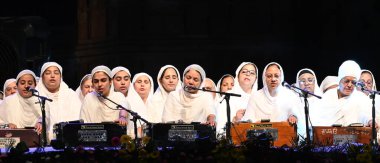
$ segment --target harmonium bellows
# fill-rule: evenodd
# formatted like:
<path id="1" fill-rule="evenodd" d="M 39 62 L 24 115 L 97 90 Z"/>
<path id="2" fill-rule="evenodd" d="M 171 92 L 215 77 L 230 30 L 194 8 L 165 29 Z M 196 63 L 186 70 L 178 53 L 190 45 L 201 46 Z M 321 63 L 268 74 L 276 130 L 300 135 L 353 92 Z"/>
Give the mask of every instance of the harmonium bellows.
<path id="1" fill-rule="evenodd" d="M 370 127 L 341 127 L 319 126 L 314 126 L 313 129 L 313 142 L 317 145 L 325 146 L 336 145 L 342 145 L 346 143 L 356 143 L 369 144 L 371 139 L 372 133 L 372 128 Z"/>
<path id="2" fill-rule="evenodd" d="M 244 142 L 254 137 L 264 133 L 270 135 L 273 139 L 273 146 L 278 147 L 284 146 L 285 145 L 290 147 L 296 139 L 297 137 L 296 125 L 290 125 L 289 122 L 267 122 L 265 123 L 235 123 L 231 124 L 231 128 L 230 131 L 232 140 L 235 145 L 240 145 Z"/>
<path id="3" fill-rule="evenodd" d="M 160 146 L 170 146 L 180 144 L 192 143 L 207 142 L 212 142 L 216 141 L 216 139 L 215 128 L 212 127 L 208 125 L 196 123 L 192 124 L 165 123 L 157 123 L 152 125 L 152 139 Z"/>
<path id="4" fill-rule="evenodd" d="M 116 123 L 71 123 L 63 122 L 55 125 L 54 130 L 56 134 L 56 141 L 62 143 L 66 146 L 76 146 L 80 145 L 87 146 L 112 146 L 112 141 L 111 143 L 112 138 L 116 137 L 120 138 L 122 135 L 126 134 L 126 127 L 120 125 Z"/>

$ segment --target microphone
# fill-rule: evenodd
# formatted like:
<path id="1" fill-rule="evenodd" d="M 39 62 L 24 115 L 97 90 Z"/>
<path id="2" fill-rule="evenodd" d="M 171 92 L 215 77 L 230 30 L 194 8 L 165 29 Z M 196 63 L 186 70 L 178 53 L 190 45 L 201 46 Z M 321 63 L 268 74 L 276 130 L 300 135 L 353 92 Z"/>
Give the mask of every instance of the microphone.
<path id="1" fill-rule="evenodd" d="M 103 94 L 100 92 L 95 91 L 97 96 L 100 97 L 104 98 Z"/>
<path id="2" fill-rule="evenodd" d="M 292 89 L 292 86 L 285 81 L 283 81 L 282 83 L 282 87 L 283 86 L 289 89 Z"/>
<path id="3" fill-rule="evenodd" d="M 356 81 L 355 83 L 354 81 L 354 84 L 356 87 L 365 88 L 365 83 L 360 81 Z"/>
<path id="4" fill-rule="evenodd" d="M 198 88 L 191 86 L 185 86 L 185 90 L 188 90 L 186 91 L 191 90 L 198 90 Z"/>
<path id="5" fill-rule="evenodd" d="M 26 90 L 29 92 L 33 92 L 31 93 L 38 92 L 37 90 L 29 86 L 25 88 L 27 89 Z"/>

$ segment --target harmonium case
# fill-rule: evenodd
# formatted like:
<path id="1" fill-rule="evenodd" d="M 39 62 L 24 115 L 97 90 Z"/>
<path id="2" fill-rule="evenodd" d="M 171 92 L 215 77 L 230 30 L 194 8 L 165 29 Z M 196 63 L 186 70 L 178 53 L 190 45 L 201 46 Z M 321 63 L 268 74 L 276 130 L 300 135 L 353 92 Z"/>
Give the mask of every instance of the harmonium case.
<path id="1" fill-rule="evenodd" d="M 27 146 L 30 147 L 34 147 L 38 146 L 38 143 L 40 143 L 40 138 L 36 131 L 33 129 L 27 129 L 19 128 L 17 129 L 0 129 L 0 147 L 2 148 L 10 144 L 11 142 L 15 147 L 20 141 L 24 141 Z"/>
<path id="2" fill-rule="evenodd" d="M 159 146 L 174 146 L 179 145 L 188 144 L 211 143 L 216 141 L 215 128 L 208 125 L 196 123 L 187 124 L 173 123 L 157 123 L 152 125 L 152 129 L 151 136 L 155 143 Z"/>
<path id="3" fill-rule="evenodd" d="M 80 145 L 87 146 L 112 146 L 111 140 L 115 137 L 119 138 L 126 133 L 126 126 L 120 126 L 119 124 L 115 123 L 71 123 L 63 122 L 55 125 L 54 131 L 56 134 L 56 141 L 62 143 L 66 146 L 76 146 Z"/>
<path id="4" fill-rule="evenodd" d="M 249 139 L 253 136 L 258 136 L 258 135 L 263 133 L 270 134 L 274 140 L 273 142 L 273 146 L 278 147 L 280 147 L 286 145 L 290 147 L 291 146 L 293 141 L 296 140 L 297 136 L 296 126 L 294 125 L 290 125 L 289 122 L 265 122 L 263 123 L 235 123 L 231 124 L 231 128 L 230 131 L 232 140 L 235 145 L 239 145 Z"/>
<path id="5" fill-rule="evenodd" d="M 356 143 L 369 144 L 371 139 L 372 134 L 372 130 L 371 127 L 340 127 L 320 126 L 317 126 L 313 127 L 313 142 L 317 145 L 325 146 L 336 145 L 341 145 L 347 143 Z"/>

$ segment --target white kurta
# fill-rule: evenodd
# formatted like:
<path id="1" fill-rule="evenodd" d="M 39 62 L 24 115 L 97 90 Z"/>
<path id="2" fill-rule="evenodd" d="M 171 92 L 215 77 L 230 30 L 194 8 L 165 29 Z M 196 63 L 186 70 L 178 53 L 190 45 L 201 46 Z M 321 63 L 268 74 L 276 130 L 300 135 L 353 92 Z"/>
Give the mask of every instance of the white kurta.
<path id="1" fill-rule="evenodd" d="M 34 127 L 38 120 L 41 116 L 41 110 L 40 105 L 35 103 L 39 101 L 37 98 L 33 96 L 29 98 L 24 98 L 17 93 L 7 97 L 0 106 L 1 114 L 1 118 L 4 122 L 5 123 L 11 123 L 15 124 L 18 128 L 30 127 Z"/>
<path id="2" fill-rule="evenodd" d="M 186 123 L 197 122 L 205 123 L 207 121 L 207 117 L 211 114 L 215 115 L 213 105 L 213 99 L 211 94 L 209 93 L 198 92 L 197 94 L 191 94 L 187 92 L 186 93 L 183 89 L 179 89 L 181 90 L 172 91 L 169 95 L 166 101 L 164 111 L 163 110 L 162 122 L 166 122 L 182 120 Z"/>
<path id="3" fill-rule="evenodd" d="M 234 116 L 236 116 L 236 112 L 241 109 L 246 109 L 248 102 L 249 99 L 253 92 L 256 92 L 258 87 L 258 78 L 256 78 L 254 84 L 252 85 L 252 89 L 251 93 L 246 93 L 241 87 L 239 83 L 239 79 L 238 77 L 241 70 L 244 66 L 248 64 L 253 64 L 249 62 L 244 62 L 235 70 L 234 86 L 228 93 L 240 94 L 242 96 L 240 97 L 231 96 L 230 101 L 230 121 L 232 122 Z M 215 105 L 216 107 L 216 122 L 217 124 L 216 129 L 217 133 L 224 133 L 224 128 L 227 122 L 227 105 L 225 100 L 223 100 L 221 104 L 220 102 L 223 98 L 222 97 L 219 101 L 219 105 L 217 101 Z M 258 70 L 256 66 L 255 65 L 256 73 L 256 77 L 258 74 Z"/>
<path id="4" fill-rule="evenodd" d="M 327 91 L 323 96 L 320 105 L 320 113 L 317 121 L 324 121 L 324 125 L 329 126 L 336 124 L 341 124 L 346 127 L 352 123 L 362 123 L 365 125 L 369 122 L 370 116 L 371 105 L 368 100 L 366 96 L 362 93 L 355 90 L 350 96 L 345 97 L 338 99 L 338 92 L 337 88 Z"/>
<path id="5" fill-rule="evenodd" d="M 278 122 L 287 121 L 288 117 L 291 115 L 297 116 L 299 119 L 299 113 L 296 106 L 296 97 L 293 93 L 286 89 L 280 86 L 279 91 L 276 97 L 268 97 L 269 95 L 265 93 L 263 89 L 259 90 L 259 91 L 254 93 L 249 100 L 246 112 L 242 120 L 245 121 L 257 122 L 263 119 L 268 119 L 272 122 Z"/>
<path id="6" fill-rule="evenodd" d="M 55 137 L 53 134 L 53 126 L 57 123 L 70 121 L 79 120 L 81 104 L 82 104 L 77 95 L 76 92 L 69 88 L 65 82 L 61 81 L 60 87 L 58 92 L 54 93 L 50 93 L 47 89 L 43 84 L 41 80 L 37 85 L 36 89 L 38 90 L 41 96 L 45 96 L 53 100 L 52 102 L 46 101 L 45 106 L 46 117 L 48 136 L 50 140 Z"/>
<path id="7" fill-rule="evenodd" d="M 99 123 L 107 121 L 115 121 L 119 119 L 119 116 L 120 110 L 116 110 L 116 105 L 109 101 L 101 97 L 98 97 L 96 92 L 92 92 L 90 93 L 89 93 L 85 96 L 81 110 L 80 118 L 83 119 L 85 123 Z M 119 92 L 110 91 L 110 92 L 107 98 L 111 99 L 111 100 L 120 105 L 128 109 L 129 109 L 129 106 L 123 94 Z"/>

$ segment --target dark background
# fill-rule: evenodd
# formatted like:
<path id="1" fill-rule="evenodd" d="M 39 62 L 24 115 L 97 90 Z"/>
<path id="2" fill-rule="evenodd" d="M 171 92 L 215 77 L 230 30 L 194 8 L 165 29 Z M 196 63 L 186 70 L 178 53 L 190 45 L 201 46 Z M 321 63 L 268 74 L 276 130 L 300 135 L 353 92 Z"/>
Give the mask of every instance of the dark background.
<path id="1" fill-rule="evenodd" d="M 38 76 L 42 64 L 47 61 L 55 61 L 63 66 L 63 79 L 73 88 L 77 87 L 82 76 L 90 72 L 93 67 L 103 64 L 112 68 L 119 65 L 127 67 L 133 75 L 139 72 L 147 72 L 155 79 L 160 67 L 167 64 L 174 64 L 182 73 L 185 67 L 193 63 L 199 64 L 206 70 L 206 74 L 216 82 L 225 73 L 234 74 L 236 69 L 241 62 L 248 61 L 255 63 L 259 68 L 259 89 L 262 85 L 261 74 L 265 65 L 273 61 L 280 63 L 285 70 L 285 80 L 290 83 L 295 82 L 297 70 L 307 67 L 314 70 L 320 83 L 326 75 L 337 75 L 339 65 L 345 60 L 350 59 L 357 61 L 362 68 L 371 70 L 375 77 L 379 76 L 377 55 L 380 51 L 379 43 L 380 29 L 380 2 L 375 0 L 362 1 L 352 0 L 289 1 L 275 0 L 113 0 L 77 0 L 43 1 L 12 0 L 0 3 L 0 82 L 4 83 L 7 78 L 15 77 L 20 70 L 27 68 L 34 70 Z"/>

